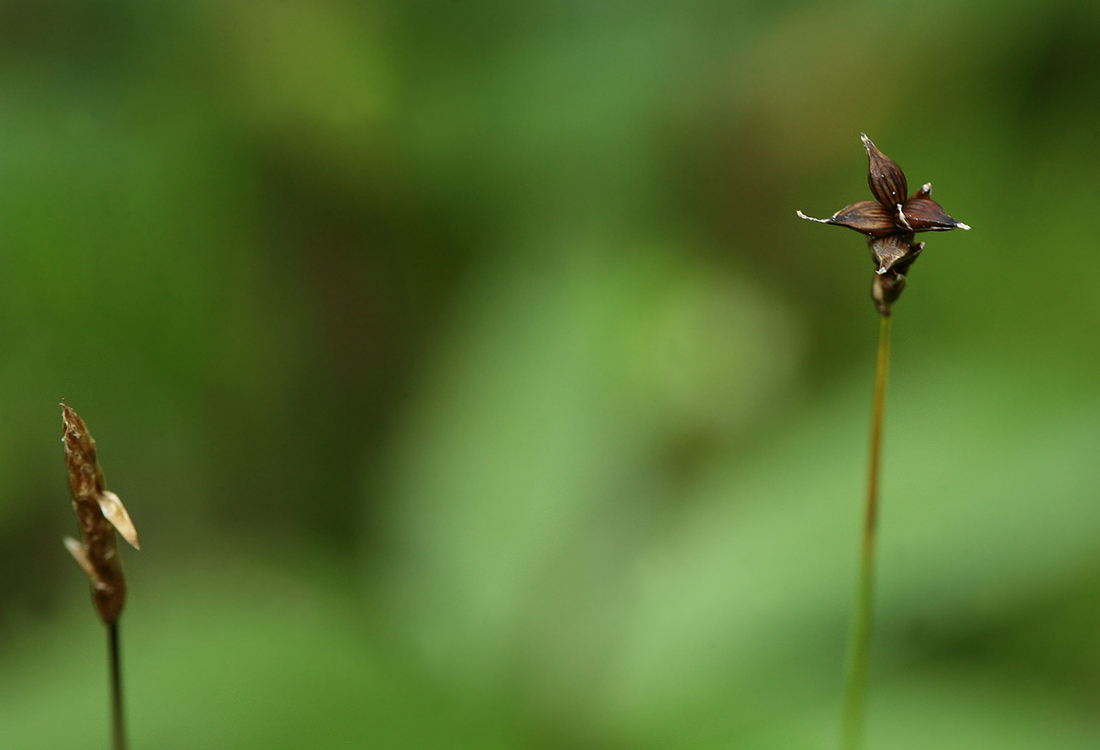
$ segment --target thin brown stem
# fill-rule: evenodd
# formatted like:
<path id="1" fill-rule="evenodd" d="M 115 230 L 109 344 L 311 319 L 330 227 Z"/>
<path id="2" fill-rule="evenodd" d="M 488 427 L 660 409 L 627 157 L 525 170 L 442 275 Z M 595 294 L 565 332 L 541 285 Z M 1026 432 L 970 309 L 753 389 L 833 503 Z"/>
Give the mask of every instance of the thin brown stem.
<path id="1" fill-rule="evenodd" d="M 871 439 L 867 494 L 864 522 L 858 591 L 853 614 L 848 647 L 841 750 L 858 750 L 861 745 L 866 712 L 866 702 L 874 601 L 875 544 L 878 510 L 880 461 L 889 356 L 890 330 L 890 316 L 881 315 L 872 411 Z"/>
<path id="2" fill-rule="evenodd" d="M 110 668 L 111 701 L 113 732 L 113 750 L 125 750 L 126 743 L 125 736 L 121 673 L 120 664 L 119 631 L 118 621 L 107 624 Z"/>

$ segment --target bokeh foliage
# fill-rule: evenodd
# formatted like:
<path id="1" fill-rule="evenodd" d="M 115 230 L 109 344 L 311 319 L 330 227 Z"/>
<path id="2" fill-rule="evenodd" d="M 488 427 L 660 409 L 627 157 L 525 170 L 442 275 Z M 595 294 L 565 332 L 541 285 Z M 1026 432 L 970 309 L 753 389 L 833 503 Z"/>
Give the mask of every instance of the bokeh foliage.
<path id="1" fill-rule="evenodd" d="M 876 2 L 460 2 L 27 0 L 0 2 L 0 737 L 3 748 L 106 747 L 106 658 L 83 578 L 59 543 L 73 529 L 59 444 L 61 396 L 89 422 L 110 487 L 123 498 L 141 532 L 142 552 L 124 551 L 131 598 L 121 624 L 134 748 L 542 748 L 559 750 L 832 748 L 836 740 L 844 631 L 854 585 L 875 330 L 867 252 L 859 235 L 797 221 L 795 208 L 820 216 L 867 196 L 862 130 L 973 231 L 931 236 L 894 316 L 895 354 L 887 421 L 879 603 L 868 739 L 872 748 L 1093 748 L 1100 728 L 1100 365 L 1093 223 L 1100 199 L 1100 5 L 1086 0 Z"/>

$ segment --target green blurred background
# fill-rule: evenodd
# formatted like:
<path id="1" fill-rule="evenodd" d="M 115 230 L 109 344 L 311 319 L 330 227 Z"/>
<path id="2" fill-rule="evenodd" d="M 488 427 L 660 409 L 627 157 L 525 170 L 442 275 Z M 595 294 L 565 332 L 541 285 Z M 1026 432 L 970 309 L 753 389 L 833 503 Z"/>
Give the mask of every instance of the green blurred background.
<path id="1" fill-rule="evenodd" d="M 885 448 L 880 583 L 868 730 L 869 749 L 1100 747 L 1100 302 L 1095 231 L 1100 192 L 1100 5 L 1093 0 L 877 2 L 344 0 L 25 0 L 0 3 L 0 743 L 5 749 L 107 747 L 106 655 L 84 578 L 60 544 L 75 528 L 62 465 L 60 398 L 89 422 L 110 487 L 123 498 L 139 529 L 143 551 L 122 550 L 131 594 L 122 622 L 132 748 L 219 748 L 645 750 L 833 748 L 838 735 L 842 652 L 855 579 L 877 317 L 868 296 L 872 263 L 858 234 L 797 221 L 795 208 L 820 217 L 868 196 L 862 130 L 972 231 L 933 235 L 895 312 L 893 365 Z"/>

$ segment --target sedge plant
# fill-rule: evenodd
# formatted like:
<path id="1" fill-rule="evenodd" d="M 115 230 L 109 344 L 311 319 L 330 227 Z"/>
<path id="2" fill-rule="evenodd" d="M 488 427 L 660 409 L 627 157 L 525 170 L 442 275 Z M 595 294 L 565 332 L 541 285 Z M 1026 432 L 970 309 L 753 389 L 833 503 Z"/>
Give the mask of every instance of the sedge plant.
<path id="1" fill-rule="evenodd" d="M 135 548 L 139 548 L 136 530 L 124 506 L 116 494 L 106 490 L 103 474 L 97 462 L 96 445 L 83 420 L 63 400 L 63 438 L 69 483 L 82 540 L 66 537 L 63 543 L 90 580 L 93 602 L 98 615 L 106 626 L 108 638 L 109 684 L 113 750 L 125 750 L 125 737 L 118 621 L 126 598 L 126 588 L 115 538 L 116 531 Z"/>
<path id="2" fill-rule="evenodd" d="M 879 503 L 879 480 L 890 343 L 890 319 L 892 306 L 904 289 L 909 268 L 924 249 L 924 242 L 914 242 L 915 233 L 970 228 L 947 214 L 939 204 L 931 199 L 931 184 L 927 183 L 909 196 L 905 175 L 895 162 L 883 154 L 865 134 L 860 134 L 869 159 L 868 181 L 874 200 L 860 201 L 847 206 L 827 219 L 815 219 L 798 211 L 798 216 L 807 220 L 850 228 L 866 236 L 875 267 L 871 296 L 879 315 L 879 335 L 873 395 L 866 503 L 864 512 L 858 584 L 847 649 L 841 743 L 842 750 L 857 750 L 861 747 L 865 715 L 874 607 L 876 534 Z"/>

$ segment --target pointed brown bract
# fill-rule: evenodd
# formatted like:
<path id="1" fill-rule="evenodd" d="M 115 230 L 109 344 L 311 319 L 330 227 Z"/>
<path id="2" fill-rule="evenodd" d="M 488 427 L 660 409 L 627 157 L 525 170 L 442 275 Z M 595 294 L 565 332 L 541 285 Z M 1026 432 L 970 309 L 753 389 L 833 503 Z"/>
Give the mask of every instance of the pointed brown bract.
<path id="1" fill-rule="evenodd" d="M 847 227 L 871 236 L 886 236 L 897 231 L 893 216 L 882 205 L 875 201 L 859 201 L 842 209 L 828 219 L 815 219 L 798 212 L 799 216 L 816 222 Z"/>
<path id="2" fill-rule="evenodd" d="M 914 232 L 929 231 L 946 231 L 958 228 L 963 229 L 969 229 L 969 227 L 949 216 L 937 202 L 929 198 L 923 198 L 913 197 L 899 208 L 905 218 L 906 222 Z"/>
<path id="3" fill-rule="evenodd" d="M 883 154 L 865 134 L 861 134 L 861 139 L 867 151 L 869 162 L 868 182 L 873 195 L 884 207 L 891 208 L 904 202 L 908 192 L 906 178 L 899 166 L 891 159 Z"/>
<path id="4" fill-rule="evenodd" d="M 905 175 L 895 162 L 883 154 L 865 134 L 860 134 L 869 159 L 868 183 L 876 201 L 860 201 L 845 207 L 827 219 L 818 219 L 796 212 L 802 218 L 816 222 L 847 227 L 866 235 L 876 268 L 872 297 L 881 316 L 889 316 L 891 303 L 897 299 L 905 285 L 905 273 L 924 247 L 923 243 L 914 243 L 914 233 L 928 231 L 969 230 L 969 226 L 950 217 L 937 202 L 931 199 L 931 184 L 927 183 L 906 200 L 907 184 Z"/>
<path id="5" fill-rule="evenodd" d="M 83 541 L 66 538 L 65 545 L 89 578 L 92 585 L 93 599 L 100 617 L 107 624 L 116 623 L 125 601 L 126 589 L 115 539 L 115 529 L 137 549 L 138 545 L 136 530 L 118 496 L 106 490 L 102 472 L 97 462 L 95 442 L 82 419 L 63 400 L 63 439 L 73 504 Z"/>
<path id="6" fill-rule="evenodd" d="M 924 249 L 924 242 L 912 244 L 912 235 L 893 235 L 883 238 L 869 238 L 869 243 L 873 257 L 877 264 L 876 274 L 873 278 L 871 296 L 880 315 L 885 317 L 890 315 L 891 305 L 898 299 L 906 284 L 906 275 L 910 266 Z"/>
<path id="7" fill-rule="evenodd" d="M 879 238 L 871 238 L 869 243 L 873 257 L 877 265 L 876 274 L 882 275 L 893 270 L 912 253 L 913 249 L 911 242 L 913 238 L 912 235 L 896 234 Z"/>

